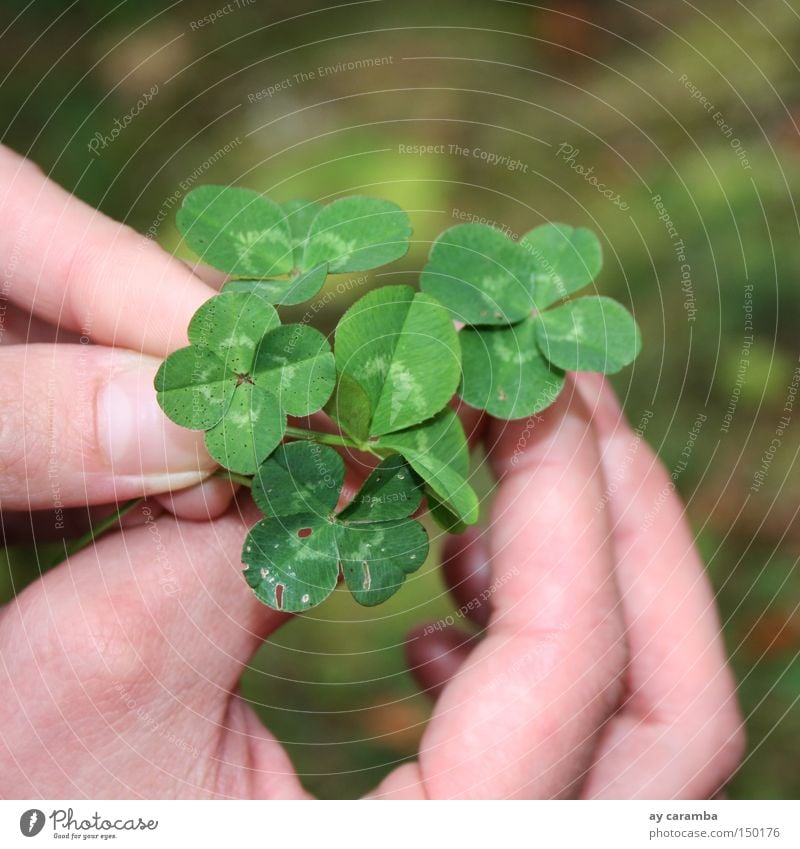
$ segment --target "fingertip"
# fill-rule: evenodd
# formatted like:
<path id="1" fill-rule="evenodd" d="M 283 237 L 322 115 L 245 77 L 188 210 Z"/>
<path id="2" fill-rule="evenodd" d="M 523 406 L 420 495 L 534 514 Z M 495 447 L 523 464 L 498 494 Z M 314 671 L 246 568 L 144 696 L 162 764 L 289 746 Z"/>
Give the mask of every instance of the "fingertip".
<path id="1" fill-rule="evenodd" d="M 224 514 L 228 509 L 239 486 L 226 479 L 211 477 L 197 485 L 186 489 L 156 496 L 154 500 L 176 517 L 193 521 L 210 521 Z"/>

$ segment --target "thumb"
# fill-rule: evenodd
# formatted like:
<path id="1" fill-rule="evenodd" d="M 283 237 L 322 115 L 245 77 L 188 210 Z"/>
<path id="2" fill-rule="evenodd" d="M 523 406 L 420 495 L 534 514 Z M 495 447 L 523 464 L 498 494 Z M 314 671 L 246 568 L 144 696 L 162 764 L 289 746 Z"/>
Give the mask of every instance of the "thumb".
<path id="1" fill-rule="evenodd" d="M 202 434 L 179 427 L 168 420 L 159 407 L 152 382 L 161 360 L 134 352 L 88 345 L 30 345 L 0 347 L 0 395 L 4 400 L 0 413 L 0 509 L 13 510 L 59 509 L 73 506 L 113 502 L 192 486 L 207 477 L 216 466 L 204 448 Z"/>

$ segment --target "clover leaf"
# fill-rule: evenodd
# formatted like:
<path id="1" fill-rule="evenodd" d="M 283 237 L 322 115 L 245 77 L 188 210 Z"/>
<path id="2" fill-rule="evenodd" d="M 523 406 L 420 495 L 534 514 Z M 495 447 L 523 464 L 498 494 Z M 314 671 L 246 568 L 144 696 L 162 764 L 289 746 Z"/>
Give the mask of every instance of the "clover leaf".
<path id="1" fill-rule="evenodd" d="M 448 313 L 434 298 L 422 293 L 415 293 L 409 286 L 389 286 L 374 290 L 361 298 L 343 315 L 337 326 L 334 346 L 338 379 L 336 391 L 326 409 L 351 435 L 363 440 L 401 430 L 420 423 L 438 413 L 452 398 L 460 380 L 460 352 L 457 334 Z"/>
<path id="2" fill-rule="evenodd" d="M 406 253 L 411 229 L 407 213 L 389 201 L 363 196 L 346 197 L 325 206 L 314 202 L 299 200 L 279 205 L 255 192 L 238 187 L 202 186 L 188 193 L 178 214 L 177 225 L 186 242 L 204 261 L 236 278 L 226 284 L 225 291 L 256 293 L 271 303 L 290 305 L 308 300 L 320 291 L 328 273 L 364 271 L 395 260 Z"/>
<path id="3" fill-rule="evenodd" d="M 564 224 L 550 223 L 535 228 L 521 238 L 520 246 L 530 255 L 532 291 L 537 309 L 542 310 L 592 282 L 602 269 L 602 247 L 596 235 L 588 228 L 574 228 Z"/>
<path id="4" fill-rule="evenodd" d="M 340 199 L 322 208 L 310 223 L 301 267 L 307 269 L 326 262 L 332 273 L 356 272 L 372 269 L 400 258 L 407 252 L 411 229 L 407 214 L 393 202 L 364 196 L 352 196 Z"/>
<path id="5" fill-rule="evenodd" d="M 537 344 L 536 323 L 529 319 L 508 327 L 465 328 L 461 333 L 463 379 L 459 391 L 460 397 L 472 406 L 486 411 L 497 418 L 516 419 L 536 414 L 550 405 L 557 397 L 563 387 L 565 378 L 563 370 L 551 366 L 542 354 Z"/>
<path id="6" fill-rule="evenodd" d="M 442 233 L 432 246 L 429 259 L 421 274 L 421 287 L 423 291 L 435 297 L 448 308 L 455 319 L 471 325 L 501 325 L 520 320 L 530 313 L 533 308 L 532 291 L 530 281 L 530 258 L 526 251 L 497 228 L 487 225 L 470 223 L 455 226 Z"/>
<path id="7" fill-rule="evenodd" d="M 418 482 L 406 462 L 396 454 L 382 461 L 367 479 L 351 503 L 338 513 L 334 513 L 344 479 L 344 465 L 341 456 L 326 446 L 300 441 L 283 445 L 259 469 L 253 484 L 253 498 L 268 517 L 256 523 L 246 538 L 242 554 L 246 580 L 260 600 L 276 610 L 300 612 L 322 602 L 334 589 L 341 571 L 354 597 L 361 605 L 374 605 L 385 601 L 399 589 L 407 575 L 420 567 L 428 554 L 428 538 L 420 522 L 408 518 L 419 506 L 421 494 Z"/>
<path id="8" fill-rule="evenodd" d="M 243 293 L 224 293 L 207 301 L 195 314 L 189 326 L 189 346 L 173 353 L 160 367 L 155 380 L 158 400 L 165 413 L 175 422 L 189 428 L 206 430 L 205 443 L 210 455 L 228 469 L 237 473 L 252 474 L 285 435 L 287 415 L 307 415 L 320 409 L 328 399 L 335 383 L 335 366 L 328 342 L 318 331 L 303 325 L 281 325 L 275 309 L 262 299 Z"/>
<path id="9" fill-rule="evenodd" d="M 255 191 L 229 186 L 204 185 L 194 189 L 187 194 L 177 215 L 176 221 L 179 231 L 190 248 L 205 262 L 230 275 L 267 277 L 289 273 L 293 267 L 292 236 L 284 211 L 276 204 Z"/>
<path id="10" fill-rule="evenodd" d="M 476 494 L 467 480 L 469 465 L 469 452 L 461 421 L 453 410 L 447 408 L 433 418 L 417 426 L 385 435 L 374 441 L 371 445 L 378 451 L 389 449 L 401 454 L 425 483 L 429 501 L 437 505 L 436 519 L 443 519 L 446 526 L 469 525 L 476 523 L 479 517 L 479 502 Z"/>
<path id="11" fill-rule="evenodd" d="M 609 374 L 616 373 L 633 361 L 641 350 L 641 336 L 637 324 L 631 315 L 621 304 L 607 297 L 584 297 L 564 304 L 541 314 L 536 321 L 536 339 L 541 352 L 553 366 L 572 371 L 593 371 Z"/>

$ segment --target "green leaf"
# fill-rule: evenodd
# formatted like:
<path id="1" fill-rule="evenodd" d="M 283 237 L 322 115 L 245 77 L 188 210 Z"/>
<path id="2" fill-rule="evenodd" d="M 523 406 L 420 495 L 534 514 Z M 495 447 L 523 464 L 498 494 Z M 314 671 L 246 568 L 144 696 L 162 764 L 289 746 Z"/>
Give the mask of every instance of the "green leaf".
<path id="1" fill-rule="evenodd" d="M 291 234 L 293 249 L 293 261 L 296 268 L 301 268 L 303 264 L 303 258 L 305 251 L 305 245 L 313 220 L 323 208 L 321 204 L 301 199 L 285 202 L 280 205 L 288 223 Z"/>
<path id="2" fill-rule="evenodd" d="M 420 425 L 381 437 L 375 444 L 376 449 L 389 449 L 399 452 L 443 504 L 458 520 L 468 525 L 476 523 L 479 517 L 479 504 L 477 496 L 466 479 L 469 463 L 468 446 L 460 420 L 452 409 L 446 409 L 434 418 Z"/>
<path id="3" fill-rule="evenodd" d="M 534 298 L 537 308 L 541 310 L 593 281 L 602 268 L 602 247 L 596 235 L 586 228 L 575 228 L 562 224 L 553 223 L 537 227 L 522 237 L 520 244 L 530 255 L 534 270 L 532 275 Z"/>
<path id="4" fill-rule="evenodd" d="M 261 600 L 275 609 L 293 612 L 307 609 L 325 599 L 336 585 L 340 567 L 355 598 L 360 604 L 377 604 L 394 594 L 407 575 L 423 564 L 428 550 L 427 534 L 418 522 L 406 518 L 420 503 L 419 489 L 409 466 L 397 455 L 386 459 L 370 474 L 353 502 L 337 516 L 332 515 L 344 476 L 343 461 L 332 448 L 298 441 L 281 447 L 263 464 L 254 481 L 253 494 L 257 504 L 271 516 L 255 525 L 246 539 L 242 555 L 246 579 Z"/>
<path id="5" fill-rule="evenodd" d="M 196 346 L 212 350 L 223 362 L 226 368 L 236 374 L 248 374 L 252 367 L 256 349 L 264 334 L 281 323 L 277 313 L 271 305 L 251 294 L 239 293 L 225 293 L 208 299 L 194 314 L 188 328 L 189 341 Z"/>
<path id="6" fill-rule="evenodd" d="M 392 596 L 402 585 L 407 575 L 420 567 L 426 559 L 428 551 L 428 537 L 422 525 L 414 520 L 405 519 L 398 522 L 380 522 L 351 525 L 337 524 L 336 533 L 339 556 L 346 583 L 357 602 L 366 606 L 380 604 Z"/>
<path id="7" fill-rule="evenodd" d="M 610 374 L 616 373 L 629 364 L 637 357 L 641 347 L 641 335 L 635 320 L 625 307 L 610 298 L 602 297 L 585 297 L 570 302 L 541 314 L 536 324 L 536 334 L 539 347 L 544 355 L 554 366 L 573 371 L 594 371 Z"/>
<path id="8" fill-rule="evenodd" d="M 463 533 L 469 526 L 463 522 L 439 500 L 430 488 L 425 488 L 425 494 L 429 513 L 434 522 L 443 530 L 448 533 L 456 535 Z"/>
<path id="9" fill-rule="evenodd" d="M 444 304 L 455 319 L 471 325 L 498 325 L 518 321 L 531 313 L 533 305 L 530 283 L 530 261 L 527 253 L 501 231 L 491 226 L 471 223 L 456 226 L 447 230 L 438 237 L 431 250 L 430 256 L 421 276 L 421 288 Z"/>
<path id="10" fill-rule="evenodd" d="M 258 387 L 272 394 L 277 400 L 282 410 L 294 416 L 303 416 L 320 410 L 328 399 L 334 388 L 336 377 L 334 358 L 327 340 L 321 333 L 305 324 L 283 325 L 265 335 L 258 346 L 252 370 L 252 379 Z"/>
<path id="11" fill-rule="evenodd" d="M 214 352 L 194 346 L 188 346 L 172 353 L 159 367 L 154 383 L 157 393 L 158 403 L 169 418 L 181 426 L 197 430 L 203 430 L 211 427 L 219 421 L 230 404 L 235 388 L 236 378 Z"/>
<path id="12" fill-rule="evenodd" d="M 527 319 L 516 325 L 504 328 L 463 329 L 461 333 L 463 379 L 459 392 L 462 399 L 472 406 L 486 411 L 499 419 L 517 419 L 532 415 L 544 409 L 554 401 L 563 387 L 565 376 L 562 370 L 549 364 L 540 351 L 536 341 L 537 320 Z"/>
<path id="13" fill-rule="evenodd" d="M 251 293 L 262 298 L 270 304 L 293 305 L 305 302 L 316 295 L 321 289 L 327 277 L 327 265 L 323 264 L 308 271 L 287 279 L 246 280 L 242 279 L 231 280 L 224 285 L 222 292 Z"/>
<path id="14" fill-rule="evenodd" d="M 340 199 L 322 208 L 311 223 L 301 267 L 307 269 L 327 262 L 331 273 L 355 272 L 375 268 L 400 258 L 407 252 L 411 228 L 407 214 L 398 206 L 388 201 L 364 196 L 353 196 Z"/>
<path id="15" fill-rule="evenodd" d="M 335 588 L 339 573 L 339 558 L 335 526 L 314 514 L 292 516 L 260 520 L 250 531 L 245 541 L 242 558 L 246 566 L 245 579 L 262 602 L 279 611 L 298 612 L 309 609 L 325 600 Z"/>
<path id="16" fill-rule="evenodd" d="M 380 521 L 404 518 L 414 513 L 421 503 L 421 489 L 414 477 L 411 469 L 401 455 L 392 455 L 384 460 L 369 477 L 353 500 L 339 515 L 340 519 L 357 522 L 364 521 Z"/>
<path id="17" fill-rule="evenodd" d="M 205 262 L 229 274 L 240 276 L 268 277 L 289 273 L 293 267 L 292 235 L 284 213 L 279 206 L 256 192 L 242 188 L 208 185 L 196 188 L 187 194 L 177 215 L 176 223 L 187 244 Z"/>
<path id="18" fill-rule="evenodd" d="M 275 397 L 251 383 L 246 382 L 236 387 L 231 403 L 220 421 L 205 433 L 206 448 L 211 456 L 227 469 L 242 474 L 254 474 L 261 462 L 273 451 L 283 438 L 286 427 L 286 418 Z"/>
<path id="19" fill-rule="evenodd" d="M 260 466 L 253 480 L 252 497 L 260 509 L 268 516 L 279 517 L 300 514 L 312 514 L 318 517 L 328 517 L 336 508 L 345 475 L 344 461 L 336 451 L 313 442 L 296 441 L 278 446 L 274 453 Z"/>
<path id="20" fill-rule="evenodd" d="M 360 299 L 344 314 L 337 327 L 335 339 L 336 366 L 339 373 L 346 375 L 360 386 L 369 400 L 371 415 L 369 433 L 374 436 L 411 426 L 431 417 L 446 405 L 457 388 L 460 372 L 460 354 L 457 335 L 447 312 L 435 299 L 403 285 L 375 289 Z"/>
<path id="21" fill-rule="evenodd" d="M 356 381 L 344 373 L 338 373 L 334 392 L 325 407 L 325 411 L 342 429 L 346 433 L 356 440 L 364 441 L 368 438 L 371 415 L 370 400 L 366 393 Z"/>

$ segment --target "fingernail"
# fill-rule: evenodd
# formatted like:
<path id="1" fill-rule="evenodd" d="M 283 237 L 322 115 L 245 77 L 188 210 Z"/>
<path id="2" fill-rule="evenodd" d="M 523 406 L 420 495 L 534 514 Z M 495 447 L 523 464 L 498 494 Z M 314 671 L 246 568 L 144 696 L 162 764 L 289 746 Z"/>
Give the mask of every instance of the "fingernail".
<path id="1" fill-rule="evenodd" d="M 202 432 L 188 430 L 171 422 L 159 408 L 153 382 L 160 361 L 150 357 L 131 355 L 128 363 L 125 357 L 118 357 L 113 373 L 97 394 L 97 437 L 108 466 L 115 477 L 135 477 L 143 479 L 148 493 L 189 486 L 203 480 L 215 466 L 205 449 Z"/>

